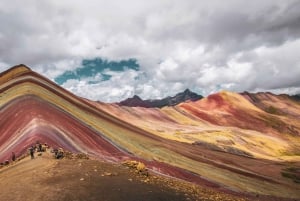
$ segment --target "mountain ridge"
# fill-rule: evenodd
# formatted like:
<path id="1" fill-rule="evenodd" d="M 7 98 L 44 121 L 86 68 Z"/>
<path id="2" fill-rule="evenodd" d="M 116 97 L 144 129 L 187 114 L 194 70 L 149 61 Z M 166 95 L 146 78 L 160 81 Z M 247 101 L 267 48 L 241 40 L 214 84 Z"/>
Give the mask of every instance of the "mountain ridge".
<path id="1" fill-rule="evenodd" d="M 186 101 L 195 101 L 199 100 L 204 97 L 193 92 L 188 89 L 187 89 L 182 92 L 178 93 L 177 94 L 173 96 L 169 96 L 161 99 L 150 99 L 144 100 L 139 97 L 140 96 L 135 95 L 131 98 L 126 99 L 115 104 L 117 104 L 121 106 L 138 107 L 153 108 L 161 108 L 167 106 L 173 106 Z"/>
<path id="2" fill-rule="evenodd" d="M 120 163 L 125 160 L 137 160 L 142 162 L 152 171 L 201 185 L 212 184 L 223 190 L 228 189 L 238 192 L 257 193 L 267 195 L 300 198 L 298 186 L 280 175 L 292 161 L 294 170 L 300 167 L 299 157 L 300 105 L 287 97 L 270 94 L 240 94 L 223 91 L 195 101 L 188 101 L 173 105 L 160 108 L 130 107 L 88 100 L 75 95 L 43 76 L 20 64 L 0 74 L 0 162 L 9 159 L 12 151 L 18 156 L 26 153 L 28 147 L 37 141 L 46 142 L 52 147 L 61 147 L 65 150 L 77 153 L 83 152 L 98 160 Z"/>

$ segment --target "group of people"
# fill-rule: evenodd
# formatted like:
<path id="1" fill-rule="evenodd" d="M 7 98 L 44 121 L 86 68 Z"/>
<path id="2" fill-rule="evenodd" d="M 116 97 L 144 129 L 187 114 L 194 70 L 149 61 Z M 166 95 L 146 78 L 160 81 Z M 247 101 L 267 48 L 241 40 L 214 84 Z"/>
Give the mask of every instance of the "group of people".
<path id="1" fill-rule="evenodd" d="M 28 151 L 32 160 L 33 159 L 35 158 L 35 152 L 45 152 L 50 147 L 46 144 L 48 143 L 41 144 L 41 143 L 37 141 L 35 145 L 30 146 L 28 149 Z M 61 148 L 55 148 L 51 150 L 51 153 L 53 153 L 55 159 L 60 159 L 64 157 L 64 150 Z M 17 160 L 17 158 L 15 152 L 12 152 L 11 155 L 11 161 L 13 162 Z M 1 167 L 3 165 L 7 165 L 11 162 L 10 161 L 9 159 L 2 162 L 0 163 Z"/>
<path id="2" fill-rule="evenodd" d="M 29 152 L 32 160 L 33 158 L 34 160 L 34 155 L 35 151 L 40 152 L 44 152 L 46 151 L 48 147 L 46 143 L 42 144 L 39 142 L 37 142 L 36 145 L 31 145 L 33 146 L 29 147 Z"/>
<path id="3" fill-rule="evenodd" d="M 29 148 L 29 152 L 32 160 L 33 158 L 34 160 L 34 153 L 37 152 L 44 152 L 50 147 L 47 144 L 47 143 L 42 144 L 38 142 L 37 142 L 35 146 L 33 145 Z M 62 148 L 56 149 L 58 148 L 54 148 L 52 151 L 51 149 L 51 153 L 54 153 L 54 157 L 57 159 L 63 158 L 64 156 L 64 152 Z"/>
<path id="4" fill-rule="evenodd" d="M 58 148 L 60 149 L 53 149 L 54 157 L 57 159 L 63 158 L 64 156 L 64 152 L 62 148 Z"/>

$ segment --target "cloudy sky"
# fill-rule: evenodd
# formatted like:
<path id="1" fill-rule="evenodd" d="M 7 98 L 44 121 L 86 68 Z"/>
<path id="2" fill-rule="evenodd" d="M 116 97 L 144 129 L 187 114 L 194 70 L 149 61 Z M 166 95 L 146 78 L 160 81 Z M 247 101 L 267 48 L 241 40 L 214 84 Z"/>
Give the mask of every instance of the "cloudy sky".
<path id="1" fill-rule="evenodd" d="M 224 89 L 237 92 L 248 91 L 254 92 L 265 91 L 294 94 L 300 92 L 300 0 L 221 0 L 215 1 L 185 0 L 112 0 L 108 1 L 100 0 L 43 0 L 0 0 L 0 71 L 5 70 L 14 65 L 23 63 L 78 95 L 94 100 L 109 102 L 119 101 L 137 94 L 145 99 L 163 97 L 176 94 L 188 88 L 205 96 Z"/>

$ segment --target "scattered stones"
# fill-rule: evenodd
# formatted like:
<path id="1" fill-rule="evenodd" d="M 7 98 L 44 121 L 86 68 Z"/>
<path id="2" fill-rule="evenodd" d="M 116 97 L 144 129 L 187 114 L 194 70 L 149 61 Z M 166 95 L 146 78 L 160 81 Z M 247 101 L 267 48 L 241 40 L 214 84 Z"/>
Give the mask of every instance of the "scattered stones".
<path id="1" fill-rule="evenodd" d="M 124 161 L 122 164 L 125 166 L 135 170 L 140 174 L 144 176 L 147 176 L 148 178 L 149 174 L 148 171 L 144 163 L 138 161 L 130 160 L 126 160 L 128 161 Z"/>
<path id="2" fill-rule="evenodd" d="M 77 159 L 89 159 L 89 156 L 86 154 L 82 153 L 78 153 L 76 154 L 68 151 L 64 151 L 64 158 L 69 159 L 74 159 L 72 160 Z"/>
<path id="3" fill-rule="evenodd" d="M 64 153 L 64 157 L 67 159 L 74 159 L 73 153 L 68 151 L 65 151 Z"/>
<path id="4" fill-rule="evenodd" d="M 138 163 L 138 164 L 136 168 L 139 172 L 143 171 L 147 168 L 146 167 L 143 163 L 139 162 Z"/>
<path id="5" fill-rule="evenodd" d="M 148 178 L 142 181 L 145 183 L 149 183 L 150 181 Z"/>
<path id="6" fill-rule="evenodd" d="M 118 176 L 118 173 L 104 172 L 104 173 L 100 175 L 102 176 Z"/>
<path id="7" fill-rule="evenodd" d="M 75 158 L 78 159 L 89 159 L 89 156 L 86 154 L 83 153 L 79 153 L 75 155 Z"/>
<path id="8" fill-rule="evenodd" d="M 112 173 L 108 172 L 105 172 L 104 175 L 107 176 L 112 176 Z"/>

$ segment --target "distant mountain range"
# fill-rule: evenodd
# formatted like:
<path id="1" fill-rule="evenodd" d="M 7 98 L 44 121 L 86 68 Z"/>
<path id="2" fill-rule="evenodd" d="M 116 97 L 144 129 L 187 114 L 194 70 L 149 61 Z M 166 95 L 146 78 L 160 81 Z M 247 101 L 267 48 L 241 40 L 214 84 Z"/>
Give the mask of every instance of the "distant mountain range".
<path id="1" fill-rule="evenodd" d="M 300 94 L 297 94 L 295 95 L 290 96 L 293 97 L 291 98 L 297 101 L 300 101 Z"/>
<path id="2" fill-rule="evenodd" d="M 144 100 L 138 96 L 136 94 L 132 97 L 116 103 L 117 105 L 122 106 L 136 107 L 153 108 L 161 108 L 167 106 L 174 106 L 181 103 L 188 101 L 190 101 L 194 102 L 204 98 L 204 97 L 196 93 L 191 91 L 188 88 L 184 91 L 179 93 L 174 96 L 169 96 L 165 98 L 159 99 L 148 99 Z M 280 96 L 287 96 L 291 99 L 296 101 L 300 101 L 300 94 L 292 95 L 283 94 Z M 239 93 L 244 96 L 247 95 L 253 98 L 252 102 L 253 100 L 255 103 L 256 97 L 255 99 L 255 94 L 252 94 L 248 92 Z M 268 92 L 264 92 L 264 93 L 261 92 L 257 94 L 268 94 Z"/>
<path id="3" fill-rule="evenodd" d="M 135 95 L 131 98 L 129 98 L 125 100 L 118 103 L 117 104 L 121 106 L 137 107 L 154 108 L 154 107 L 161 108 L 167 106 L 173 106 L 183 102 L 190 101 L 195 101 L 199 100 L 203 98 L 203 96 L 199 95 L 198 94 L 193 92 L 188 89 L 186 89 L 186 90 L 173 96 L 169 96 L 165 98 L 162 99 L 146 100 L 141 99 L 139 96 Z"/>

